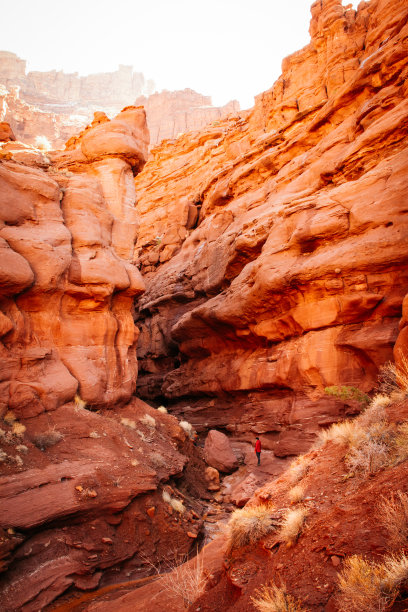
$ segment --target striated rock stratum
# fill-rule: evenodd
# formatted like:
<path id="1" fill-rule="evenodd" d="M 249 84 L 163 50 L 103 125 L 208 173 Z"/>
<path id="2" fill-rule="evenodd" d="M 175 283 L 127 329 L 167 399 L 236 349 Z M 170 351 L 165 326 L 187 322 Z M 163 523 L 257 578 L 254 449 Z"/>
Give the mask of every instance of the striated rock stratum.
<path id="1" fill-rule="evenodd" d="M 404 0 L 375 0 L 360 3 L 358 12 L 336 0 L 320 0 L 312 5 L 311 44 L 283 60 L 282 74 L 271 90 L 259 95 L 252 110 L 157 148 L 136 181 L 140 224 L 137 247 L 147 291 L 139 300 L 137 323 L 140 328 L 138 393 L 145 399 L 164 399 L 200 429 L 220 428 L 244 441 L 260 433 L 263 446 L 281 457 L 307 449 L 317 429 L 359 408 L 324 395 L 327 386 L 349 385 L 368 393 L 375 387 L 380 366 L 392 358 L 408 279 L 408 223 L 406 194 L 408 182 L 407 117 L 407 10 Z"/>

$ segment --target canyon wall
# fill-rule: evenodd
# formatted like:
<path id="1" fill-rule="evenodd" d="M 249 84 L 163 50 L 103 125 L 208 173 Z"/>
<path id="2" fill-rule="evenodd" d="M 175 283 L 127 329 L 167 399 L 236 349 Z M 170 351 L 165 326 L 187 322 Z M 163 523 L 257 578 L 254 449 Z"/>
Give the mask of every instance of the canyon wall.
<path id="1" fill-rule="evenodd" d="M 325 387 L 345 384 L 369 393 L 376 387 L 379 368 L 393 356 L 408 278 L 408 223 L 406 197 L 408 182 L 407 119 L 407 22 L 408 10 L 404 1 L 376 0 L 360 3 L 358 12 L 336 0 L 320 0 L 312 5 L 311 44 L 283 60 L 282 75 L 271 89 L 256 98 L 255 108 L 157 148 L 136 181 L 140 224 L 137 249 L 147 290 L 139 300 L 137 323 L 140 328 L 138 394 L 144 398 L 166 402 L 203 431 L 210 427 L 226 430 L 238 440 L 249 441 L 259 433 L 264 446 L 281 456 L 298 453 L 308 448 L 318 429 L 360 408 L 356 402 L 343 402 L 325 395 Z"/>
<path id="2" fill-rule="evenodd" d="M 79 132 L 90 121 L 94 111 L 103 111 L 112 116 L 129 104 L 145 106 L 150 134 L 150 145 L 154 146 L 164 139 L 171 139 L 186 131 L 196 130 L 239 110 L 238 101 L 232 101 L 222 107 L 213 107 L 210 96 L 204 96 L 190 89 L 152 93 L 156 87 L 152 80 L 146 80 L 142 73 L 136 72 L 129 66 L 120 65 L 117 71 L 110 73 L 100 73 L 80 77 L 77 73 L 67 74 L 62 71 L 36 72 L 26 73 L 26 62 L 13 53 L 0 50 L 0 121 L 9 121 L 18 139 L 29 144 L 35 144 L 38 136 L 45 136 L 53 148 L 62 148 L 67 140 Z"/>
<path id="3" fill-rule="evenodd" d="M 156 145 L 165 139 L 174 139 L 183 133 L 198 130 L 210 123 L 221 119 L 232 113 L 238 113 L 240 104 L 234 100 L 221 107 L 213 107 L 210 96 L 204 96 L 190 89 L 180 91 L 167 91 L 157 92 L 147 97 L 143 96 L 137 98 L 135 104 L 143 105 L 146 111 L 151 145 Z"/>

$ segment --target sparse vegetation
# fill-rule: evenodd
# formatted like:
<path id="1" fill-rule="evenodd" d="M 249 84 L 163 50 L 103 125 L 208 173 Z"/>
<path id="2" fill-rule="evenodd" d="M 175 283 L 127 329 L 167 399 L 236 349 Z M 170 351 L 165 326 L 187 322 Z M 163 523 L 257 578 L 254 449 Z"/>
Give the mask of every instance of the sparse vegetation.
<path id="1" fill-rule="evenodd" d="M 290 546 L 295 543 L 301 532 L 306 518 L 309 512 L 309 509 L 305 507 L 299 507 L 295 509 L 289 510 L 285 516 L 279 533 L 279 538 Z"/>
<path id="2" fill-rule="evenodd" d="M 325 393 L 340 399 L 344 401 L 357 401 L 360 405 L 365 406 L 370 403 L 371 400 L 369 396 L 356 387 L 350 386 L 331 386 L 325 388 Z"/>
<path id="3" fill-rule="evenodd" d="M 257 506 L 247 507 L 234 511 L 230 519 L 228 526 L 228 536 L 227 549 L 228 553 L 237 548 L 254 543 L 271 532 L 278 529 L 281 524 L 282 511 L 274 511 L 273 505 L 261 504 Z"/>
<path id="4" fill-rule="evenodd" d="M 158 412 L 165 414 L 169 413 L 168 412 L 166 408 L 167 407 L 161 406 L 160 405 L 157 409 Z"/>
<path id="5" fill-rule="evenodd" d="M 46 449 L 55 445 L 63 439 L 63 435 L 61 432 L 54 430 L 50 430 L 43 433 L 36 435 L 33 439 L 34 445 L 42 451 L 46 450 Z"/>
<path id="6" fill-rule="evenodd" d="M 358 612 L 377 611 L 382 612 L 388 609 L 395 600 L 399 593 L 401 585 L 408 580 L 408 559 L 404 554 L 386 557 L 380 564 L 357 555 L 347 558 L 339 578 L 339 587 L 340 593 L 337 600 L 339 608 L 343 612 Z"/>
<path id="7" fill-rule="evenodd" d="M 291 489 L 290 490 L 288 494 L 290 501 L 294 504 L 303 501 L 305 494 L 305 487 L 301 485 L 297 485 Z"/>
<path id="8" fill-rule="evenodd" d="M 387 546 L 389 550 L 396 550 L 406 545 L 408 538 L 408 495 L 401 491 L 396 493 L 392 492 L 389 498 L 383 496 L 377 507 L 377 514 L 379 522 L 382 525 L 388 536 L 387 541 Z"/>
<path id="9" fill-rule="evenodd" d="M 167 491 L 163 490 L 162 495 L 163 501 L 169 504 L 171 503 L 171 497 L 169 493 Z"/>
<path id="10" fill-rule="evenodd" d="M 256 591 L 255 592 L 255 597 L 251 597 L 252 602 L 259 612 L 306 612 L 306 609 L 302 607 L 301 602 L 288 594 L 285 585 L 278 587 L 272 581 L 269 585 L 265 585 Z"/>

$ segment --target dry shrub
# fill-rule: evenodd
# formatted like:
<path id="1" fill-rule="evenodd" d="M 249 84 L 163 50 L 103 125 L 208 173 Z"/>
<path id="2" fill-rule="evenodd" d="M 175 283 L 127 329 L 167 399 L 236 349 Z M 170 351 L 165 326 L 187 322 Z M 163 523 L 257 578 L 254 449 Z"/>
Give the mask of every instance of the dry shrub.
<path id="1" fill-rule="evenodd" d="M 154 428 L 156 427 L 156 422 L 154 418 L 148 414 L 146 413 L 144 416 L 139 419 L 140 422 L 148 427 L 153 429 Z"/>
<path id="2" fill-rule="evenodd" d="M 388 535 L 387 544 L 388 550 L 396 550 L 406 545 L 408 538 L 408 495 L 399 490 L 397 493 L 392 492 L 390 498 L 383 496 L 378 504 L 377 509 L 378 520 Z"/>
<path id="3" fill-rule="evenodd" d="M 357 555 L 347 558 L 339 578 L 339 587 L 340 593 L 337 600 L 341 612 L 363 612 L 374 611 L 383 612 L 389 608 L 398 596 L 401 585 L 408 579 L 408 558 L 402 553 L 399 557 L 393 556 L 386 557 L 381 563 L 369 561 Z"/>
<path id="4" fill-rule="evenodd" d="M 234 511 L 228 524 L 228 533 L 227 550 L 228 554 L 236 548 L 255 543 L 260 539 L 278 528 L 281 523 L 281 512 L 273 511 L 273 506 L 264 504 L 241 509 Z"/>
<path id="5" fill-rule="evenodd" d="M 16 451 L 26 454 L 29 450 L 28 447 L 22 444 L 16 446 Z"/>
<path id="6" fill-rule="evenodd" d="M 297 485 L 291 489 L 290 490 L 288 494 L 290 501 L 294 504 L 303 501 L 305 494 L 305 487 L 301 485 Z"/>
<path id="7" fill-rule="evenodd" d="M 54 430 L 50 430 L 40 434 L 36 435 L 33 440 L 34 445 L 38 448 L 43 451 L 48 448 L 53 446 L 62 440 L 64 436 L 61 432 Z"/>
<path id="8" fill-rule="evenodd" d="M 295 543 L 301 532 L 306 518 L 309 512 L 309 509 L 305 507 L 300 507 L 295 509 L 289 510 L 284 518 L 279 534 L 279 538 L 283 541 L 285 541 L 289 546 Z"/>
<path id="9" fill-rule="evenodd" d="M 18 437 L 22 437 L 24 433 L 26 430 L 26 426 L 21 423 L 17 421 L 14 421 L 12 427 L 12 434 Z"/>
<path id="10" fill-rule="evenodd" d="M 191 438 L 193 437 L 194 433 L 192 425 L 188 422 L 184 420 L 182 421 L 180 421 L 179 426 L 184 430 L 187 435 Z"/>
<path id="11" fill-rule="evenodd" d="M 255 592 L 255 597 L 251 597 L 252 602 L 259 612 L 306 612 L 300 601 L 295 599 L 287 593 L 285 584 L 278 588 L 272 581 L 269 585 L 265 585 L 256 591 Z"/>
<path id="12" fill-rule="evenodd" d="M 299 455 L 291 464 L 288 472 L 290 483 L 295 484 L 301 480 L 306 474 L 309 468 L 311 462 L 311 458 L 304 455 Z"/>
<path id="13" fill-rule="evenodd" d="M 402 399 L 408 395 L 408 357 L 400 351 L 399 360 L 399 365 L 389 362 L 380 369 L 380 374 L 379 378 L 381 391 L 387 395 L 391 395 L 392 400 L 394 395 L 395 399 Z M 395 393 L 399 394 L 400 396 L 395 397 Z"/>
<path id="14" fill-rule="evenodd" d="M 346 464 L 351 471 L 365 474 L 374 473 L 381 469 L 391 465 L 400 463 L 408 458 L 408 423 L 404 423 L 398 427 L 385 421 L 380 421 L 369 426 L 365 431 L 358 443 L 352 446 L 346 458 Z"/>
<path id="15" fill-rule="evenodd" d="M 157 411 L 164 414 L 168 413 L 167 409 L 163 406 L 159 406 L 157 409 Z"/>

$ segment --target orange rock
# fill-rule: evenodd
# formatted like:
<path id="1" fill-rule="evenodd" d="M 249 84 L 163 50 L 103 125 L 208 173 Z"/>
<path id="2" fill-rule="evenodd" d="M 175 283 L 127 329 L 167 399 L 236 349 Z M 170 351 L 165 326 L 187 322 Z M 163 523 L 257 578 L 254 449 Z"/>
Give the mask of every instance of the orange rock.
<path id="1" fill-rule="evenodd" d="M 156 509 L 154 506 L 151 507 L 146 510 L 146 512 L 151 518 L 155 515 Z"/>

